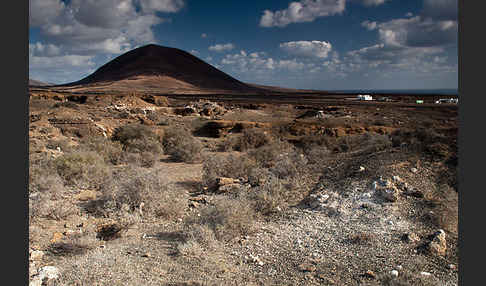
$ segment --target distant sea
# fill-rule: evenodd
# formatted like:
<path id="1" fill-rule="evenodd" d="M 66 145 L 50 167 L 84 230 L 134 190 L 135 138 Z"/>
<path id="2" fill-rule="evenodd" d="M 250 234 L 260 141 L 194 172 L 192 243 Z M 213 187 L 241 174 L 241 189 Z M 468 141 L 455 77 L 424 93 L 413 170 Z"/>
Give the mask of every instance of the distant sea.
<path id="1" fill-rule="evenodd" d="M 450 95 L 458 95 L 458 89 L 360 89 L 355 89 L 353 90 L 329 90 L 330 92 L 341 93 L 353 93 L 351 94 L 359 93 L 363 93 L 363 94 L 367 93 L 372 94 L 376 93 L 381 94 L 416 94 L 418 95 L 423 94 L 427 94 Z"/>

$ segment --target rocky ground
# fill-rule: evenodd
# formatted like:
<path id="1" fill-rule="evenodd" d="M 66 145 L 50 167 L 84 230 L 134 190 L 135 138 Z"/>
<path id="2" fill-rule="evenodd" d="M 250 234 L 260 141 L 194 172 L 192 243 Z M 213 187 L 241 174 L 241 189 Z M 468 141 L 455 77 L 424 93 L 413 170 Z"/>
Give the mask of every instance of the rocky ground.
<path id="1" fill-rule="evenodd" d="M 91 177 L 83 177 L 73 185 L 68 177 L 42 177 L 31 173 L 30 206 L 41 210 L 30 213 L 29 232 L 29 273 L 31 285 L 186 285 L 458 285 L 457 189 L 455 177 L 457 110 L 452 106 L 424 110 L 401 106 L 336 105 L 306 106 L 297 109 L 298 104 L 275 105 L 249 102 L 236 104 L 117 96 L 110 97 L 94 96 L 84 98 L 44 93 L 31 95 L 29 132 L 30 140 L 31 170 L 39 170 L 44 162 L 72 154 L 84 144 L 83 138 L 100 137 L 110 141 L 119 126 L 135 123 L 149 128 L 162 137 L 174 129 L 189 130 L 201 146 L 202 157 L 192 162 L 175 162 L 167 152 L 151 153 L 152 163 L 147 165 L 140 154 L 122 162 L 102 164 Z M 256 129 L 273 134 L 293 146 L 304 144 L 304 138 L 328 138 L 335 150 L 314 148 L 314 153 L 301 148 L 300 159 L 285 151 L 275 158 L 261 160 L 275 145 L 266 151 L 258 147 L 241 150 L 241 141 L 231 141 L 247 131 Z M 121 206 L 116 213 L 93 213 L 90 208 L 107 195 L 103 172 L 112 173 L 110 183 L 122 191 L 123 182 L 144 188 L 159 184 L 170 194 L 160 198 L 159 193 L 142 196 L 133 207 Z M 223 176 L 225 169 L 245 162 L 248 153 L 259 162 L 257 173 L 273 172 L 278 175 L 277 186 L 286 186 L 287 193 L 279 194 L 285 202 L 272 198 L 272 190 L 262 191 L 266 185 L 251 177 Z M 230 156 L 244 156 L 218 171 L 214 186 L 208 185 L 208 165 L 219 156 Z M 434 140 L 416 135 L 392 133 L 398 129 L 416 130 L 420 124 L 441 134 Z M 165 216 L 151 214 L 154 201 L 162 204 Z M 253 194 L 258 194 L 255 200 L 266 203 L 265 207 L 248 208 Z M 129 172 L 135 172 L 141 181 L 130 181 Z M 315 109 L 323 111 L 324 117 L 316 116 Z M 369 136 L 354 142 L 357 135 Z M 419 140 L 424 146 L 403 137 Z M 57 172 L 66 171 L 57 165 Z M 276 165 L 265 166 L 270 161 Z"/>

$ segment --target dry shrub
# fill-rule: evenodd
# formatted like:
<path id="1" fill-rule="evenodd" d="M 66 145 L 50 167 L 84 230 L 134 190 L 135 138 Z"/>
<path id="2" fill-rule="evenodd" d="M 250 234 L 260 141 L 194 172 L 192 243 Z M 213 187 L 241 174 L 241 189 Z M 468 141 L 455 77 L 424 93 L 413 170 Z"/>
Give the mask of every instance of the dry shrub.
<path id="1" fill-rule="evenodd" d="M 323 162 L 327 159 L 329 159 L 331 155 L 331 151 L 325 146 L 321 146 L 317 144 L 313 144 L 307 147 L 309 148 L 305 149 L 304 148 L 304 153 L 307 159 L 309 164 L 318 164 Z"/>
<path id="2" fill-rule="evenodd" d="M 50 139 L 47 141 L 46 148 L 51 149 L 57 149 L 58 147 L 64 152 L 68 152 L 72 151 L 73 148 L 71 147 L 69 143 L 70 142 L 68 139 L 64 139 L 56 140 Z"/>
<path id="3" fill-rule="evenodd" d="M 58 102 L 53 105 L 52 108 L 56 108 L 63 107 L 69 108 L 77 110 L 79 110 L 79 106 L 75 103 L 70 101 L 66 101 L 62 102 Z"/>
<path id="4" fill-rule="evenodd" d="M 144 216 L 151 216 L 169 219 L 179 217 L 185 210 L 187 203 L 183 193 L 177 190 L 174 185 L 167 183 L 163 174 L 158 170 L 147 172 L 146 169 L 130 166 L 130 167 L 120 171 L 113 176 L 117 180 L 112 180 L 103 186 L 101 200 L 95 205 L 96 209 L 92 210 L 93 211 L 106 216 L 123 212 L 133 213 L 135 211 L 140 211 L 140 207 L 143 202 L 142 212 Z"/>
<path id="5" fill-rule="evenodd" d="M 57 256 L 71 256 L 82 255 L 86 253 L 91 249 L 93 249 L 97 242 L 95 238 L 88 235 L 77 234 L 73 235 L 70 235 L 64 238 L 63 241 L 50 244 L 46 250 L 51 254 Z"/>
<path id="6" fill-rule="evenodd" d="M 251 149 L 258 148 L 265 145 L 270 143 L 275 139 L 269 132 L 258 128 L 251 128 L 249 129 L 245 129 L 234 144 L 233 149 L 239 151 L 245 151 Z"/>
<path id="7" fill-rule="evenodd" d="M 112 141 L 118 141 L 122 144 L 125 151 L 132 152 L 150 152 L 156 154 L 162 153 L 162 150 L 160 142 L 160 138 L 148 127 L 144 125 L 138 124 L 131 124 L 122 126 L 115 129 L 112 136 Z"/>
<path id="8" fill-rule="evenodd" d="M 64 154 L 53 160 L 54 168 L 67 185 L 74 186 L 81 188 L 97 188 L 101 186 L 109 176 L 111 172 L 101 155 L 95 152 L 76 151 L 72 153 Z"/>
<path id="9" fill-rule="evenodd" d="M 93 151 L 99 154 L 103 157 L 105 162 L 115 165 L 123 163 L 126 161 L 124 155 L 123 147 L 121 143 L 117 141 L 113 141 L 101 136 L 94 136 L 92 137 L 88 137 L 84 138 L 80 143 L 80 149 L 86 151 Z"/>
<path id="10" fill-rule="evenodd" d="M 285 194 L 287 190 L 280 180 L 274 175 L 270 173 L 267 177 L 262 179 L 261 180 L 259 185 L 251 189 L 251 191 L 246 194 L 248 201 L 252 202 L 252 205 L 255 211 L 264 215 L 270 215 L 278 211 L 279 207 L 281 209 L 286 206 L 286 201 Z"/>
<path id="11" fill-rule="evenodd" d="M 342 152 L 359 151 L 366 154 L 377 152 L 385 149 L 392 146 L 392 143 L 388 135 L 383 135 L 371 133 L 364 133 L 366 134 L 350 135 L 338 138 L 337 144 L 338 150 Z"/>
<path id="12" fill-rule="evenodd" d="M 257 165 L 265 167 L 272 167 L 277 159 L 284 156 L 288 153 L 293 151 L 293 147 L 286 142 L 274 140 L 267 144 L 254 149 L 248 150 L 248 156 L 256 161 Z"/>
<path id="13" fill-rule="evenodd" d="M 177 128 L 166 129 L 162 142 L 164 147 L 165 153 L 170 155 L 173 160 L 180 162 L 194 163 L 201 160 L 201 153 L 203 146 L 201 142 L 192 136 L 190 132 L 186 130 Z"/>
<path id="14" fill-rule="evenodd" d="M 214 204 L 201 209 L 200 215 L 192 217 L 186 220 L 185 224 L 189 226 L 194 225 L 205 225 L 214 232 L 216 238 L 221 241 L 227 241 L 241 235 L 246 235 L 252 232 L 252 226 L 256 216 L 250 202 L 243 198 L 233 199 L 226 197 L 222 197 L 215 200 Z"/>
<path id="15" fill-rule="evenodd" d="M 230 154 L 231 155 L 219 154 L 214 154 L 216 155 L 207 156 L 203 163 L 203 175 L 202 177 L 204 185 L 210 188 L 214 188 L 216 185 L 216 180 L 218 177 L 241 178 L 247 178 L 249 173 L 251 169 L 255 167 L 255 162 L 248 157 L 249 156 Z"/>
<path id="16" fill-rule="evenodd" d="M 52 164 L 52 160 L 47 154 L 42 153 L 38 154 L 34 154 L 29 156 L 29 191 L 30 193 L 47 191 L 51 189 L 63 188 L 63 182 L 59 175 L 54 171 Z"/>
<path id="17" fill-rule="evenodd" d="M 55 173 L 47 174 L 47 170 L 43 175 L 33 177 L 29 185 L 29 191 L 33 194 L 29 199 L 29 216 L 31 219 L 42 218 L 46 218 L 54 220 L 61 220 L 79 212 L 78 208 L 70 202 L 66 202 L 63 197 L 68 191 L 64 186 L 62 179 Z"/>
<path id="18" fill-rule="evenodd" d="M 45 110 L 52 107 L 55 103 L 55 101 L 51 99 L 35 98 L 30 98 L 29 103 L 29 110 Z"/>
<path id="19" fill-rule="evenodd" d="M 273 166 L 269 170 L 274 174 L 280 179 L 301 177 L 305 172 L 308 161 L 304 154 L 299 153 L 294 151 L 283 153 L 278 155 Z"/>

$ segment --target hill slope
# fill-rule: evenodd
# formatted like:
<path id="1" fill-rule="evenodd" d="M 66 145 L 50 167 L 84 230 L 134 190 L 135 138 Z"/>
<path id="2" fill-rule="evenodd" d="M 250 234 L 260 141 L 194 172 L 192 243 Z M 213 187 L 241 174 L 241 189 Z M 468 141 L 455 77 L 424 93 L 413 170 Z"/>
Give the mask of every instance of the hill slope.
<path id="1" fill-rule="evenodd" d="M 250 92 L 255 92 L 261 89 L 251 86 L 237 80 L 189 53 L 179 49 L 150 44 L 130 51 L 121 55 L 102 66 L 92 74 L 76 82 L 61 85 L 57 87 L 75 87 L 82 88 L 93 87 L 126 90 L 149 90 L 162 92 L 177 93 L 219 91 Z"/>

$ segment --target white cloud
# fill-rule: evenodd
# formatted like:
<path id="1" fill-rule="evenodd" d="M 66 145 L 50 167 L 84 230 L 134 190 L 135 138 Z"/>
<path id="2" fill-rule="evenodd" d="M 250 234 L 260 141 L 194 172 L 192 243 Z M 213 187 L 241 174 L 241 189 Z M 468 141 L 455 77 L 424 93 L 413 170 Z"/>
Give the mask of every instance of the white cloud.
<path id="1" fill-rule="evenodd" d="M 207 34 L 206 33 L 202 33 L 201 36 L 201 38 L 207 38 Z"/>
<path id="2" fill-rule="evenodd" d="M 377 6 L 385 3 L 387 1 L 385 0 L 363 0 L 363 4 L 366 6 Z"/>
<path id="3" fill-rule="evenodd" d="M 302 0 L 295 2 L 291 2 L 286 9 L 274 11 L 266 10 L 263 11 L 263 15 L 261 16 L 259 25 L 263 27 L 284 27 L 292 23 L 313 22 L 316 18 L 337 15 L 343 13 L 346 7 L 346 1 L 353 1 L 358 2 L 366 6 L 377 6 L 383 4 L 389 0 Z"/>
<path id="4" fill-rule="evenodd" d="M 291 2 L 287 9 L 277 11 L 273 12 L 269 10 L 264 10 L 264 14 L 260 20 L 260 26 L 265 27 L 284 27 L 291 23 L 310 22 L 319 17 L 329 16 L 342 13 L 345 9 L 345 4 L 346 0 L 302 0 L 298 2 Z"/>
<path id="5" fill-rule="evenodd" d="M 407 17 L 413 17 L 413 14 L 410 12 L 409 12 L 404 15 Z"/>
<path id="6" fill-rule="evenodd" d="M 332 49 L 332 45 L 328 42 L 322 41 L 294 41 L 292 42 L 280 43 L 280 48 L 287 52 L 291 54 L 302 56 L 322 58 L 327 58 L 328 54 Z"/>
<path id="7" fill-rule="evenodd" d="M 196 49 L 195 51 L 194 49 L 189 52 L 192 54 L 198 56 L 200 54 Z"/>
<path id="8" fill-rule="evenodd" d="M 423 47 L 440 46 L 451 44 L 455 44 L 457 41 L 457 36 L 458 26 L 456 21 L 446 20 L 448 21 L 435 21 L 429 18 L 424 18 L 420 16 L 415 16 L 415 17 L 403 19 L 395 19 L 378 25 L 379 37 L 385 44 L 399 46 Z"/>
<path id="9" fill-rule="evenodd" d="M 34 56 L 51 57 L 55 56 L 59 56 L 61 53 L 61 48 L 55 45 L 51 44 L 47 44 L 45 45 L 40 42 L 37 42 L 34 44 L 29 43 L 29 55 Z"/>
<path id="10" fill-rule="evenodd" d="M 40 56 L 42 57 L 34 56 L 29 57 L 29 66 L 33 69 L 47 69 L 56 68 L 77 67 L 91 67 L 95 65 L 93 60 L 93 56 L 68 55 L 61 56 L 49 57 Z"/>
<path id="11" fill-rule="evenodd" d="M 211 46 L 208 48 L 210 51 L 214 51 L 219 52 L 232 50 L 234 47 L 235 46 L 231 43 L 226 43 L 228 44 L 218 44 Z"/>
<path id="12" fill-rule="evenodd" d="M 139 2 L 144 12 L 151 12 L 155 11 L 164 12 L 176 12 L 183 8 L 185 4 L 183 0 L 135 0 Z"/>
<path id="13" fill-rule="evenodd" d="M 377 22 L 374 22 L 376 21 L 371 22 L 367 20 L 361 23 L 361 27 L 362 26 L 371 31 L 371 30 L 375 30 L 377 27 Z"/>
<path id="14" fill-rule="evenodd" d="M 32 26 L 40 26 L 49 23 L 53 19 L 57 17 L 62 13 L 65 8 L 65 4 L 59 0 L 29 0 L 29 24 Z"/>

